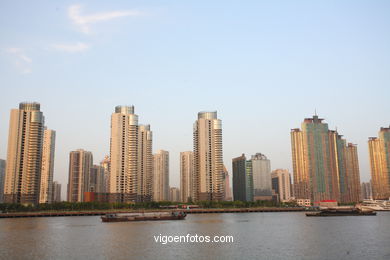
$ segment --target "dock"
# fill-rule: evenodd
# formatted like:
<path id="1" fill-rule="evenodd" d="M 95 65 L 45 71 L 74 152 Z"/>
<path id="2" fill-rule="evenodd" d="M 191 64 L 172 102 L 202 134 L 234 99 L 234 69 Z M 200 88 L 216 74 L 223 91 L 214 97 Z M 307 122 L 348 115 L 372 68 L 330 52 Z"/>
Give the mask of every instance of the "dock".
<path id="1" fill-rule="evenodd" d="M 0 213 L 0 218 L 21 218 L 44 217 L 59 217 L 82 216 L 100 216 L 108 214 L 117 213 L 129 213 L 144 212 L 163 211 L 160 209 L 153 210 L 127 210 L 117 211 L 107 210 L 85 211 L 63 211 L 41 212 L 20 212 L 16 213 L 12 212 L 8 213 Z M 304 211 L 304 208 L 274 208 L 270 207 L 268 208 L 265 207 L 261 208 L 204 208 L 188 209 L 164 210 L 169 212 L 174 211 L 180 211 L 184 212 L 188 214 L 199 214 L 222 213 L 240 213 L 263 212 L 295 212 Z"/>

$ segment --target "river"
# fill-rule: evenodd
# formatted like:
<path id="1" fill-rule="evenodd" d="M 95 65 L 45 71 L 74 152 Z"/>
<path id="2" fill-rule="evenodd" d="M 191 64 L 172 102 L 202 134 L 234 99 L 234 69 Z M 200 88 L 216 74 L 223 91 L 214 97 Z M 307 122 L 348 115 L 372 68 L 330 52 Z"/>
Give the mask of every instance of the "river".
<path id="1" fill-rule="evenodd" d="M 313 217 L 306 217 L 303 212 L 283 212 L 281 213 L 241 213 L 188 215 L 186 219 L 181 221 L 134 222 L 102 223 L 99 217 L 64 217 L 0 219 L 0 259 L 139 259 L 143 260 L 156 259 L 319 259 L 390 259 L 390 212 L 379 212 L 377 216 Z M 168 236 L 188 236 L 201 236 L 229 236 L 234 238 L 232 243 L 198 243 L 194 242 L 164 243 L 154 240 Z"/>

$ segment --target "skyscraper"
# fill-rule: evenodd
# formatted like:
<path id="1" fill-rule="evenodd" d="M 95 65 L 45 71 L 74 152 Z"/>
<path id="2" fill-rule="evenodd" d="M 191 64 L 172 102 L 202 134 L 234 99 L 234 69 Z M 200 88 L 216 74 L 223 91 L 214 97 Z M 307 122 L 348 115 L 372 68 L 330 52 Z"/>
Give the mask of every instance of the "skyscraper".
<path id="1" fill-rule="evenodd" d="M 291 200 L 292 193 L 291 190 L 291 176 L 288 170 L 286 169 L 277 169 L 273 171 L 272 171 L 271 175 L 272 179 L 272 188 L 278 196 L 280 201 L 283 202 L 287 202 Z"/>
<path id="2" fill-rule="evenodd" d="M 271 168 L 270 161 L 265 155 L 260 153 L 257 153 L 251 157 L 251 166 L 253 178 L 253 192 L 254 200 L 272 200 L 272 195 L 271 172 Z"/>
<path id="3" fill-rule="evenodd" d="M 381 127 L 379 133 L 379 138 L 373 137 L 369 138 L 368 145 L 369 143 L 369 153 L 371 170 L 372 194 L 374 199 L 388 199 L 390 196 L 390 127 L 388 128 Z"/>
<path id="4" fill-rule="evenodd" d="M 346 201 L 347 203 L 354 202 L 359 202 L 361 199 L 361 193 L 360 174 L 359 165 L 358 161 L 357 146 L 349 142 L 346 148 L 347 167 L 348 183 L 348 192 L 349 196 Z"/>
<path id="5" fill-rule="evenodd" d="M 4 187 L 5 171 L 6 165 L 6 161 L 1 159 L 0 160 L 0 203 L 3 203 Z"/>
<path id="6" fill-rule="evenodd" d="M 44 126 L 44 118 L 43 114 L 40 110 L 40 103 L 30 103 L 26 102 L 19 104 L 19 109 L 11 109 L 8 143 L 7 160 L 4 191 L 4 201 L 10 203 L 35 204 L 39 203 L 40 187 L 42 160 L 42 153 Z"/>
<path id="7" fill-rule="evenodd" d="M 180 200 L 180 190 L 176 187 L 172 187 L 169 189 L 170 191 L 169 201 L 174 202 L 179 202 Z"/>
<path id="8" fill-rule="evenodd" d="M 138 201 L 151 201 L 152 197 L 152 189 L 153 167 L 152 142 L 152 133 L 150 130 L 150 125 L 139 125 L 139 135 L 138 139 L 139 143 L 138 148 L 139 149 L 138 154 L 138 189 L 137 193 L 139 197 Z"/>
<path id="9" fill-rule="evenodd" d="M 169 151 L 160 150 L 155 154 L 153 156 L 153 183 L 152 187 L 153 193 L 153 201 L 165 201 L 169 200 Z"/>
<path id="10" fill-rule="evenodd" d="M 193 152 L 191 151 L 187 151 L 185 152 L 181 152 L 180 155 L 180 198 L 182 202 L 187 202 L 191 201 L 194 196 L 193 181 L 194 164 L 193 161 Z"/>
<path id="11" fill-rule="evenodd" d="M 372 193 L 371 182 L 363 182 L 361 185 L 361 200 L 369 199 L 373 199 Z"/>
<path id="12" fill-rule="evenodd" d="M 78 150 L 70 152 L 69 163 L 69 169 L 68 192 L 68 202 L 84 202 L 84 192 L 88 192 L 90 187 L 90 174 L 91 168 L 93 164 L 93 157 L 91 152 L 82 149 L 78 149 Z"/>
<path id="13" fill-rule="evenodd" d="M 303 132 L 299 129 L 292 129 L 291 131 L 292 155 L 293 165 L 294 193 L 294 197 L 298 199 L 310 199 L 311 195 L 311 191 L 307 166 L 308 166 L 307 161 L 305 155 L 304 141 Z"/>
<path id="14" fill-rule="evenodd" d="M 252 166 L 252 162 L 246 160 L 245 154 L 240 155 L 242 156 L 232 159 L 233 179 L 233 199 L 236 201 L 253 201 L 253 183 Z"/>
<path id="15" fill-rule="evenodd" d="M 40 196 L 39 203 L 51 203 L 52 197 L 53 197 L 52 192 L 52 187 L 54 166 L 55 146 L 55 141 L 56 131 L 45 128 L 44 133 L 43 143 L 42 164 L 41 174 L 40 189 Z"/>
<path id="16" fill-rule="evenodd" d="M 225 194 L 224 195 L 224 200 L 227 201 L 232 201 L 231 189 L 230 184 L 230 178 L 229 173 L 225 166 L 224 167 L 224 181 L 225 185 L 224 190 Z"/>
<path id="17" fill-rule="evenodd" d="M 134 106 L 117 106 L 111 117 L 111 131 L 110 154 L 110 167 L 109 192 L 115 195 L 115 201 L 124 202 L 146 201 L 151 199 L 152 153 L 152 133 L 149 125 L 138 125 L 138 115 L 134 114 Z"/>
<path id="18" fill-rule="evenodd" d="M 337 200 L 343 202 L 357 202 L 358 200 L 360 189 L 356 187 L 356 181 L 360 180 L 356 146 L 350 144 L 346 145 L 346 140 L 335 131 L 328 129 L 328 124 L 324 123 L 316 114 L 313 118 L 306 118 L 302 124 L 302 130 L 296 129 L 291 129 L 292 156 L 293 160 L 294 180 L 294 191 L 296 199 L 309 199 L 313 202 L 317 202 L 323 200 Z"/>
<path id="19" fill-rule="evenodd" d="M 89 187 L 89 192 L 103 193 L 105 192 L 104 188 L 105 188 L 104 184 L 105 180 L 105 170 L 103 166 L 98 165 L 94 165 L 90 168 Z"/>
<path id="20" fill-rule="evenodd" d="M 52 186 L 53 186 L 52 189 L 53 193 L 52 191 L 52 202 L 61 202 L 61 184 L 56 181 L 53 181 Z"/>
<path id="21" fill-rule="evenodd" d="M 110 160 L 109 156 L 105 156 L 103 160 L 100 162 L 100 166 L 102 166 L 104 170 L 104 186 L 103 191 L 104 193 L 108 193 L 109 191 L 109 182 L 110 164 Z"/>
<path id="22" fill-rule="evenodd" d="M 198 119 L 194 124 L 193 129 L 194 151 L 194 201 L 201 201 L 205 200 L 214 201 L 220 201 L 224 199 L 224 190 L 225 186 L 224 182 L 223 163 L 222 140 L 222 124 L 221 120 L 217 118 L 217 112 L 198 112 Z"/>

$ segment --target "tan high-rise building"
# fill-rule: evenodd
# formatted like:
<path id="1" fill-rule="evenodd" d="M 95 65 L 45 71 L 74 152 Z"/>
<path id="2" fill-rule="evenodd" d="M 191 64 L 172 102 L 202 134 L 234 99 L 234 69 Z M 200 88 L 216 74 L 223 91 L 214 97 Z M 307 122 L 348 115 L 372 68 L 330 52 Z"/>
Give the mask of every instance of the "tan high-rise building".
<path id="1" fill-rule="evenodd" d="M 90 170 L 89 185 L 89 192 L 103 193 L 105 192 L 104 188 L 105 176 L 105 170 L 103 166 L 97 165 L 93 165 Z"/>
<path id="2" fill-rule="evenodd" d="M 283 202 L 287 202 L 291 200 L 292 195 L 291 188 L 291 176 L 288 170 L 286 169 L 277 169 L 273 171 L 272 171 L 271 175 L 272 181 L 272 188 L 279 198 L 279 201 Z"/>
<path id="3" fill-rule="evenodd" d="M 139 195 L 139 201 L 151 201 L 152 197 L 152 191 L 153 169 L 153 165 L 152 142 L 152 133 L 150 130 L 150 125 L 140 125 L 139 130 L 138 143 L 139 141 L 138 150 L 138 190 L 137 194 Z"/>
<path id="4" fill-rule="evenodd" d="M 109 156 L 105 156 L 103 160 L 100 162 L 100 166 L 103 167 L 104 171 L 104 184 L 103 191 L 104 193 L 108 193 L 109 191 L 109 182 L 110 164 L 110 160 Z"/>
<path id="5" fill-rule="evenodd" d="M 193 191 L 194 193 L 193 184 L 193 174 L 194 170 L 193 153 L 192 151 L 187 151 L 185 152 L 181 152 L 180 155 L 180 200 L 183 202 L 187 202 L 191 201 L 194 196 Z"/>
<path id="6" fill-rule="evenodd" d="M 117 106 L 111 117 L 111 132 L 110 155 L 110 167 L 109 192 L 115 196 L 115 200 L 121 202 L 147 201 L 151 199 L 152 153 L 152 133 L 149 125 L 138 125 L 138 115 L 134 114 L 134 106 Z"/>
<path id="7" fill-rule="evenodd" d="M 353 144 L 346 145 L 346 140 L 335 131 L 328 129 L 328 125 L 316 115 L 311 118 L 306 118 L 302 124 L 302 130 L 298 129 L 291 129 L 292 154 L 294 175 L 294 193 L 296 199 L 309 199 L 313 202 L 318 202 L 322 200 L 336 200 L 342 202 L 358 202 L 360 195 L 360 188 L 356 186 L 356 182 L 360 179 L 358 161 L 356 148 Z"/>
<path id="8" fill-rule="evenodd" d="M 198 120 L 194 123 L 193 130 L 194 152 L 194 201 L 202 201 L 206 200 L 213 201 L 219 201 L 224 200 L 225 190 L 223 163 L 222 138 L 222 124 L 221 120 L 217 118 L 217 112 L 198 112 Z"/>
<path id="9" fill-rule="evenodd" d="M 347 165 L 346 169 L 348 178 L 348 193 L 349 195 L 347 200 L 345 201 L 348 203 L 355 202 L 359 202 L 361 199 L 361 193 L 360 174 L 358 158 L 357 150 L 357 146 L 349 142 L 346 148 L 346 157 Z"/>
<path id="10" fill-rule="evenodd" d="M 224 167 L 224 181 L 225 185 L 224 192 L 225 190 L 224 200 L 228 201 L 232 201 L 233 200 L 231 190 L 230 183 L 230 179 L 229 174 L 225 166 Z"/>
<path id="11" fill-rule="evenodd" d="M 272 200 L 272 193 L 271 170 L 271 165 L 270 161 L 264 154 L 260 153 L 256 153 L 256 154 L 251 156 L 251 162 L 250 166 L 251 174 L 253 178 L 253 197 L 254 201 L 261 200 Z"/>
<path id="12" fill-rule="evenodd" d="M 388 199 L 390 196 L 390 128 L 381 127 L 378 138 L 374 137 L 369 138 L 368 145 L 369 143 L 369 153 L 370 159 L 371 173 L 372 195 L 374 199 Z"/>
<path id="13" fill-rule="evenodd" d="M 169 200 L 169 151 L 160 150 L 155 154 L 153 156 L 153 183 L 152 187 L 153 193 L 153 201 L 165 201 Z"/>
<path id="14" fill-rule="evenodd" d="M 42 164 L 41 174 L 40 189 L 40 196 L 39 203 L 51 203 L 53 195 L 52 196 L 53 180 L 54 165 L 55 147 L 55 141 L 56 131 L 45 128 L 44 133 L 43 143 Z"/>
<path id="15" fill-rule="evenodd" d="M 52 189 L 53 193 L 52 191 L 52 202 L 61 202 L 61 184 L 56 181 L 53 181 L 52 186 L 53 186 Z"/>
<path id="16" fill-rule="evenodd" d="M 174 202 L 180 202 L 180 192 L 179 188 L 175 187 L 172 187 L 168 190 L 170 190 L 169 201 Z"/>
<path id="17" fill-rule="evenodd" d="M 44 118 L 43 114 L 40 110 L 40 103 L 26 103 L 19 103 L 19 109 L 11 109 L 10 119 L 8 143 L 7 160 L 4 191 L 4 201 L 10 203 L 35 204 L 39 204 L 40 186 L 40 179 L 42 163 L 42 153 L 44 129 Z"/>
<path id="18" fill-rule="evenodd" d="M 68 189 L 68 193 L 67 198 L 69 202 L 84 202 L 84 192 L 90 191 L 90 174 L 91 168 L 93 164 L 93 157 L 91 152 L 82 149 L 78 149 L 78 150 L 70 152 L 69 163 L 69 172 Z"/>
<path id="19" fill-rule="evenodd" d="M 363 182 L 361 185 L 361 200 L 372 200 L 373 198 L 372 194 L 371 181 L 369 182 Z"/>
<path id="20" fill-rule="evenodd" d="M 134 107 L 122 106 L 117 106 L 111 117 L 111 133 L 110 156 L 111 163 L 110 176 L 110 188 L 109 192 L 118 195 L 118 201 L 123 202 L 135 202 L 137 198 L 137 191 L 138 163 L 137 165 L 138 157 L 138 115 L 134 115 Z"/>
<path id="21" fill-rule="evenodd" d="M 300 199 L 310 199 L 311 195 L 310 196 L 310 191 L 309 178 L 307 166 L 308 166 L 305 159 L 305 150 L 303 132 L 299 129 L 292 129 L 291 132 L 292 154 L 293 164 L 294 193 L 295 198 Z"/>

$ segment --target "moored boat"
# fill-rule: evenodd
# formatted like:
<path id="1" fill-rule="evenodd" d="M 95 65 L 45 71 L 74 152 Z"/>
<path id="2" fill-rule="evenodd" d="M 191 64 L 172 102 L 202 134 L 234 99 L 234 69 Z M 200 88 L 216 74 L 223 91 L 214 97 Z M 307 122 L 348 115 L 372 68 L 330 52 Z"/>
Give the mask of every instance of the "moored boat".
<path id="1" fill-rule="evenodd" d="M 390 211 L 390 199 L 388 200 L 363 200 L 362 204 L 361 202 L 361 207 L 367 209 L 369 209 L 377 211 Z"/>
<path id="2" fill-rule="evenodd" d="M 137 221 L 149 221 L 170 220 L 181 220 L 185 219 L 186 215 L 186 213 L 182 211 L 174 211 L 172 212 L 158 212 L 138 213 L 134 213 L 118 214 L 112 213 L 114 214 L 105 214 L 107 215 L 101 217 L 102 221 L 105 222 L 116 222 Z"/>

